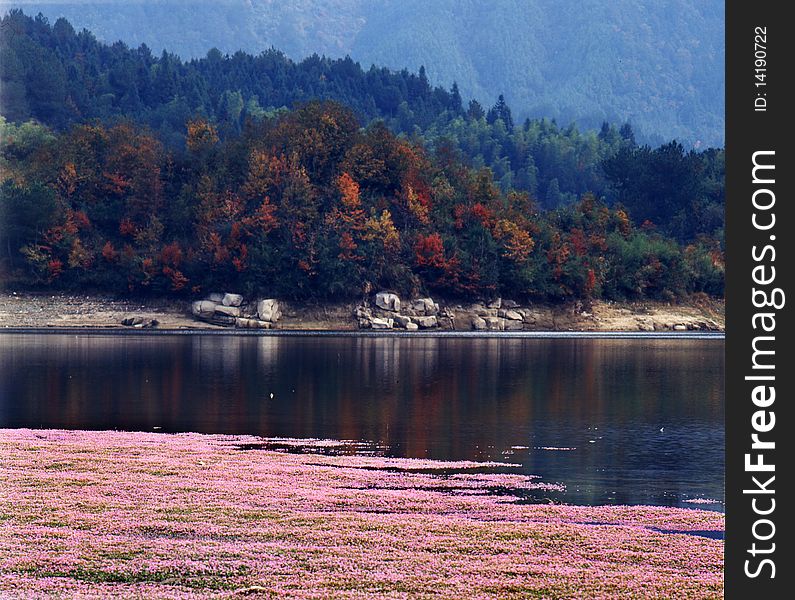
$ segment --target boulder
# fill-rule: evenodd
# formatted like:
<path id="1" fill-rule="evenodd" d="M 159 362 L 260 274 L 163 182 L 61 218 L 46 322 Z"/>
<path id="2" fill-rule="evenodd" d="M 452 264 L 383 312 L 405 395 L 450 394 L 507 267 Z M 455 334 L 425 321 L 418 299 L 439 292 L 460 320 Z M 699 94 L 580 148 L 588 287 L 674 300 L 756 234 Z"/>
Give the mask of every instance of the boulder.
<path id="1" fill-rule="evenodd" d="M 241 310 L 238 306 L 220 305 L 216 305 L 215 310 L 215 315 L 224 315 L 232 317 L 241 317 Z"/>
<path id="2" fill-rule="evenodd" d="M 191 311 L 194 316 L 201 318 L 209 318 L 214 314 L 217 304 L 214 302 L 207 300 L 200 300 L 192 303 Z"/>
<path id="3" fill-rule="evenodd" d="M 219 304 L 223 303 L 224 295 L 223 293 L 219 293 L 215 292 L 217 293 L 210 293 L 207 298 L 207 300 L 211 301 L 217 304 Z"/>
<path id="4" fill-rule="evenodd" d="M 502 301 L 502 307 L 508 309 L 514 309 L 519 307 L 520 306 L 518 302 L 517 302 L 513 300 L 507 299 Z"/>
<path id="5" fill-rule="evenodd" d="M 432 298 L 419 298 L 411 302 L 411 309 L 421 315 L 435 315 L 439 313 L 439 305 L 434 302 Z"/>
<path id="6" fill-rule="evenodd" d="M 504 320 L 499 318 L 495 316 L 489 316 L 484 318 L 486 324 L 487 330 L 494 331 L 504 330 Z"/>
<path id="7" fill-rule="evenodd" d="M 398 312 L 400 311 L 401 303 L 399 297 L 395 294 L 387 292 L 377 292 L 375 302 L 377 307 L 383 310 Z"/>
<path id="8" fill-rule="evenodd" d="M 654 323 L 652 319 L 648 318 L 637 319 L 637 327 L 639 331 L 651 332 L 655 330 Z"/>
<path id="9" fill-rule="evenodd" d="M 253 318 L 241 317 L 235 319 L 235 325 L 237 328 L 254 329 L 270 329 L 273 324 Z"/>
<path id="10" fill-rule="evenodd" d="M 502 308 L 502 298 L 498 297 L 487 305 L 488 307 L 489 308 L 494 309 L 498 309 Z"/>
<path id="11" fill-rule="evenodd" d="M 395 325 L 399 327 L 406 328 L 408 324 L 412 322 L 408 316 L 402 315 L 395 315 L 394 320 Z"/>
<path id="12" fill-rule="evenodd" d="M 425 316 L 421 317 L 416 317 L 412 320 L 422 329 L 428 329 L 438 327 L 438 321 L 436 316 Z"/>
<path id="13" fill-rule="evenodd" d="M 411 322 L 407 323 L 405 327 L 407 331 L 416 331 L 420 328 L 419 327 L 416 323 Z"/>
<path id="14" fill-rule="evenodd" d="M 236 322 L 236 317 L 217 313 L 215 313 L 212 317 L 208 319 L 211 323 L 219 325 L 228 326 L 234 326 Z"/>
<path id="15" fill-rule="evenodd" d="M 372 316 L 372 312 L 369 308 L 362 306 L 357 306 L 354 311 L 354 316 L 358 319 L 368 319 Z"/>
<path id="16" fill-rule="evenodd" d="M 121 324 L 127 326 L 134 326 L 143 325 L 144 321 L 143 317 L 139 316 L 128 316 L 121 320 Z"/>
<path id="17" fill-rule="evenodd" d="M 450 330 L 455 330 L 455 322 L 454 317 L 445 315 L 446 316 L 438 316 L 438 324 L 441 329 Z"/>
<path id="18" fill-rule="evenodd" d="M 267 322 L 252 318 L 240 317 L 235 320 L 235 325 L 237 328 L 254 329 L 270 329 L 272 326 L 272 324 Z"/>
<path id="19" fill-rule="evenodd" d="M 487 323 L 482 317 L 476 316 L 472 320 L 472 329 L 476 331 L 485 331 L 487 328 Z"/>
<path id="20" fill-rule="evenodd" d="M 243 299 L 242 295 L 230 293 L 226 293 L 223 297 L 222 302 L 223 305 L 229 307 L 238 307 L 242 305 Z"/>
<path id="21" fill-rule="evenodd" d="M 262 299 L 257 304 L 257 315 L 260 320 L 272 323 L 276 322 L 281 318 L 282 312 L 278 300 L 274 299 Z"/>
<path id="22" fill-rule="evenodd" d="M 687 330 L 687 326 L 683 324 L 676 324 L 671 328 L 675 331 L 685 331 Z"/>
<path id="23" fill-rule="evenodd" d="M 375 330 L 379 330 L 392 329 L 394 322 L 392 318 L 370 318 L 370 324 L 371 328 Z"/>
<path id="24" fill-rule="evenodd" d="M 500 309 L 498 312 L 498 316 L 509 320 L 513 320 L 522 321 L 524 316 L 519 312 L 515 310 L 510 310 Z"/>
<path id="25" fill-rule="evenodd" d="M 523 330 L 524 326 L 523 322 L 521 320 L 505 319 L 502 323 L 502 329 L 506 331 L 519 331 Z"/>

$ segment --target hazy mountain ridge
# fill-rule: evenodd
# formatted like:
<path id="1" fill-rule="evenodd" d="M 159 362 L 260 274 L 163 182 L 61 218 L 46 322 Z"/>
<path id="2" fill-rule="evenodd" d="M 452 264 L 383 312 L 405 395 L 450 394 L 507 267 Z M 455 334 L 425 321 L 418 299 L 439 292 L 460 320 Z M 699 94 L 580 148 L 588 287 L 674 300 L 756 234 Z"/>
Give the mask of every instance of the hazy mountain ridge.
<path id="1" fill-rule="evenodd" d="M 144 42 L 158 54 L 164 48 L 185 57 L 204 56 L 212 46 L 230 54 L 239 49 L 256 53 L 274 46 L 295 59 L 316 53 L 337 57 L 348 54 L 362 63 L 415 71 L 424 64 L 430 81 L 448 87 L 456 80 L 464 98 L 474 97 L 489 106 L 501 92 L 520 118 L 545 116 L 595 129 L 602 121 L 631 122 L 642 140 L 657 142 L 672 138 L 698 145 L 723 145 L 724 135 L 724 85 L 723 2 L 686 0 L 639 3 L 627 0 L 566 4 L 552 0 L 502 0 L 494 2 L 439 0 L 428 4 L 415 0 L 298 0 L 290 3 L 255 0 L 227 0 L 197 3 L 180 0 L 123 3 L 106 0 L 102 2 L 12 2 L 3 7 L 22 6 L 28 15 L 40 11 L 52 21 L 64 15 L 78 28 L 86 27 L 104 41 L 122 40 L 134 46 Z"/>

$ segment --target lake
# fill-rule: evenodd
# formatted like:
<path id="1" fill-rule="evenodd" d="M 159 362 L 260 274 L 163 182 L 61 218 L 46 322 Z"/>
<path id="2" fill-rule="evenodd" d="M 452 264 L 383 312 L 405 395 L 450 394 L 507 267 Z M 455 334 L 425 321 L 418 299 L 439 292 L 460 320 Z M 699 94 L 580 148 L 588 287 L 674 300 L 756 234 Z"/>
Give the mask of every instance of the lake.
<path id="1" fill-rule="evenodd" d="M 585 339 L 285 336 L 0 334 L 0 428 L 61 428 L 250 434 L 273 438 L 316 438 L 352 441 L 334 451 L 370 452 L 392 456 L 458 460 L 489 460 L 519 464 L 521 472 L 538 475 L 543 482 L 564 484 L 566 492 L 551 491 L 528 500 L 589 504 L 651 504 L 724 510 L 724 341 L 720 339 Z M 282 441 L 264 447 L 295 452 L 296 442 Z M 716 503 L 688 503 L 695 499 L 710 499 Z"/>

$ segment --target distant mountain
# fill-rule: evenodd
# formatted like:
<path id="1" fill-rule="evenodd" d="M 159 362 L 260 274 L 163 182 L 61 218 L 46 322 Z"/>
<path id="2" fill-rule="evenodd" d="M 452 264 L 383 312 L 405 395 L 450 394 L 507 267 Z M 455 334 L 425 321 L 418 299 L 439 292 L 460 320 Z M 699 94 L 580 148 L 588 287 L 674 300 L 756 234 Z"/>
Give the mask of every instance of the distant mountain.
<path id="1" fill-rule="evenodd" d="M 334 57 L 350 56 L 361 63 L 415 71 L 424 64 L 430 82 L 448 87 L 456 80 L 464 98 L 476 98 L 489 107 L 502 92 L 518 118 L 546 116 L 564 124 L 573 121 L 586 128 L 596 128 L 604 121 L 631 123 L 640 141 L 659 142 L 673 138 L 699 147 L 724 144 L 724 3 L 720 0 L 604 0 L 578 1 L 550 0 L 301 0 L 278 2 L 271 0 L 128 0 L 27 2 L 3 2 L 3 8 L 20 7 L 28 14 L 42 13 L 52 21 L 63 15 L 78 28 L 88 28 L 102 41 L 122 40 L 132 47 L 144 43 L 156 53 L 166 49 L 185 58 L 204 57 L 213 46 L 228 54 L 240 50 L 255 53 L 274 47 L 297 59 L 316 53 Z"/>

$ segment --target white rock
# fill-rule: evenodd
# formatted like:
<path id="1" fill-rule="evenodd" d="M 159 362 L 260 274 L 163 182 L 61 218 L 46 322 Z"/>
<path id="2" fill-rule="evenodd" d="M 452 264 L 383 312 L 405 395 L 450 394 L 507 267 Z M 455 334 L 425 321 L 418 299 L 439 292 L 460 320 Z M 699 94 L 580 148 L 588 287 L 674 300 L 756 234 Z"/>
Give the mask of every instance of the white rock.
<path id="1" fill-rule="evenodd" d="M 399 297 L 395 294 L 387 292 L 377 292 L 375 302 L 377 307 L 385 310 L 397 312 L 400 312 L 401 303 Z"/>
<path id="2" fill-rule="evenodd" d="M 355 317 L 358 319 L 366 319 L 372 316 L 372 312 L 369 308 L 362 306 L 357 306 L 354 312 Z"/>
<path id="3" fill-rule="evenodd" d="M 121 320 L 121 324 L 127 326 L 136 326 L 143 323 L 144 321 L 143 317 L 139 316 L 131 316 L 125 318 Z"/>
<path id="4" fill-rule="evenodd" d="M 278 322 L 282 315 L 281 307 L 277 299 L 262 299 L 257 304 L 257 314 L 260 320 L 272 323 Z"/>
<path id="5" fill-rule="evenodd" d="M 419 329 L 419 327 L 416 323 L 410 322 L 406 324 L 405 329 L 408 331 L 415 331 Z"/>
<path id="6" fill-rule="evenodd" d="M 478 331 L 482 331 L 487 329 L 487 324 L 485 320 L 479 316 L 475 316 L 472 320 L 472 329 Z"/>
<path id="7" fill-rule="evenodd" d="M 223 297 L 222 302 L 223 305 L 229 307 L 239 307 L 242 303 L 243 299 L 242 295 L 230 293 L 226 293 Z"/>
<path id="8" fill-rule="evenodd" d="M 394 322 L 392 318 L 373 318 L 370 320 L 371 328 L 373 329 L 377 329 L 381 330 L 386 329 L 392 329 Z"/>
<path id="9" fill-rule="evenodd" d="M 652 319 L 639 319 L 637 322 L 638 329 L 641 331 L 645 331 L 650 332 L 655 330 L 654 324 Z"/>
<path id="10" fill-rule="evenodd" d="M 489 316 L 484 318 L 488 330 L 496 331 L 504 329 L 504 320 L 499 318 L 495 316 Z"/>
<path id="11" fill-rule="evenodd" d="M 200 300 L 192 303 L 191 311 L 194 316 L 201 317 L 210 317 L 214 314 L 217 304 L 214 302 L 206 300 Z"/>
<path id="12" fill-rule="evenodd" d="M 215 292 L 217 293 L 211 293 L 209 294 L 207 299 L 218 304 L 220 304 L 223 302 L 224 294 Z"/>
<path id="13" fill-rule="evenodd" d="M 221 305 L 216 305 L 215 310 L 215 314 L 219 314 L 228 316 L 233 317 L 241 317 L 241 312 L 240 308 L 235 306 Z"/>
<path id="14" fill-rule="evenodd" d="M 420 298 L 412 301 L 411 307 L 415 312 L 426 315 L 436 315 L 439 311 L 439 305 L 434 302 L 432 298 Z"/>
<path id="15" fill-rule="evenodd" d="M 415 317 L 414 321 L 421 329 L 425 329 L 434 328 L 438 326 L 438 321 L 436 316 L 425 316 L 423 317 Z"/>

